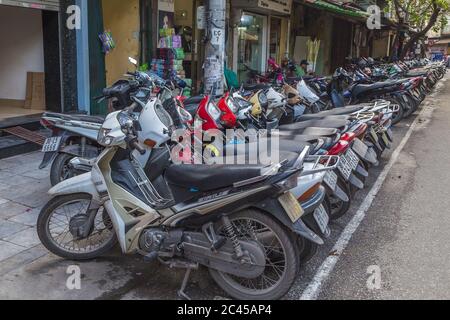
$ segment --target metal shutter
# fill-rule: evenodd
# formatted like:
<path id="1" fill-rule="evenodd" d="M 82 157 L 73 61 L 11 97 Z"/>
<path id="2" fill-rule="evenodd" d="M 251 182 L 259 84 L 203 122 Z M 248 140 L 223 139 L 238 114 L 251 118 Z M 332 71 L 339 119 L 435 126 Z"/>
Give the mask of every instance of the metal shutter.
<path id="1" fill-rule="evenodd" d="M 45 10 L 59 11 L 59 0 L 24 0 L 20 1 L 10 0 L 0 0 L 0 5 L 6 5 L 17 6 L 21 7 L 38 9 Z"/>

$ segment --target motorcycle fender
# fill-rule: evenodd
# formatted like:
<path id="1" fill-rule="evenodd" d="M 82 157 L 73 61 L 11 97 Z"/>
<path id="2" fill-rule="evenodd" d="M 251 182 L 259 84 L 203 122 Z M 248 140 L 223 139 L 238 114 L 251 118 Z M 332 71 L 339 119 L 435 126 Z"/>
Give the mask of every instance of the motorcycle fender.
<path id="1" fill-rule="evenodd" d="M 371 145 L 366 142 L 364 143 L 370 148 L 368 148 L 366 153 L 364 155 L 363 153 L 356 149 L 352 149 L 362 161 L 371 165 L 377 166 L 378 164 L 377 156 L 373 149 L 372 149 Z"/>
<path id="2" fill-rule="evenodd" d="M 322 186 L 311 198 L 306 201 L 302 202 L 301 201 L 301 205 L 304 211 L 305 211 L 304 215 L 312 214 L 322 203 L 326 195 L 325 190 Z"/>
<path id="3" fill-rule="evenodd" d="M 300 219 L 293 225 L 294 232 L 303 237 L 319 245 L 323 245 L 324 243 L 323 239 L 320 237 L 309 228 L 307 226 L 303 221 L 304 220 Z"/>
<path id="4" fill-rule="evenodd" d="M 366 178 L 369 177 L 369 174 L 367 170 L 360 165 L 358 165 L 357 169 L 356 167 L 356 172 L 360 175 Z"/>
<path id="5" fill-rule="evenodd" d="M 353 174 L 351 174 L 349 178 L 349 183 L 350 183 L 357 188 L 361 190 L 364 188 L 364 183 Z"/>
<path id="6" fill-rule="evenodd" d="M 92 195 L 92 199 L 95 200 L 100 201 L 101 199 L 96 187 L 92 179 L 92 173 L 91 172 L 81 175 L 77 176 L 67 180 L 63 181 L 52 188 L 48 192 L 49 195 L 54 197 L 63 195 L 83 193 Z"/>
<path id="7" fill-rule="evenodd" d="M 39 167 L 40 171 L 41 170 L 45 168 L 51 163 L 55 160 L 58 155 L 58 152 L 46 152 L 44 155 L 43 159 Z"/>
<path id="8" fill-rule="evenodd" d="M 350 200 L 349 198 L 342 188 L 339 187 L 341 186 L 336 185 L 336 187 L 333 193 L 336 197 L 345 202 L 349 202 Z"/>
<path id="9" fill-rule="evenodd" d="M 63 133 L 54 135 L 51 137 L 56 137 L 60 136 L 61 140 L 59 146 L 59 151 L 57 152 L 46 152 L 42 161 L 39 167 L 41 170 L 45 168 L 51 163 L 55 160 L 62 148 L 62 146 L 65 146 L 67 141 L 70 137 L 71 135 L 66 132 L 67 131 L 63 131 L 61 132 Z"/>
<path id="10" fill-rule="evenodd" d="M 321 238 L 305 225 L 301 218 L 295 223 L 293 223 L 286 213 L 284 209 L 279 202 L 277 198 L 272 198 L 263 201 L 252 207 L 256 208 L 266 212 L 271 215 L 290 230 L 300 236 L 304 237 L 309 240 L 317 244 L 322 245 L 325 243 Z"/>

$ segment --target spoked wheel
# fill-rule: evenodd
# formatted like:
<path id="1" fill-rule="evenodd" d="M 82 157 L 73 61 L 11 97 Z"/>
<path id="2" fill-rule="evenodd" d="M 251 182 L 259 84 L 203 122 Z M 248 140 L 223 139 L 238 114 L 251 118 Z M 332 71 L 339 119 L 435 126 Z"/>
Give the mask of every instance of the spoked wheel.
<path id="1" fill-rule="evenodd" d="M 407 118 L 411 116 L 418 108 L 418 102 L 415 101 L 413 97 L 408 94 L 405 95 L 405 96 L 408 101 L 408 107 L 405 113 L 404 114 L 404 118 Z"/>
<path id="2" fill-rule="evenodd" d="M 209 269 L 211 275 L 215 282 L 228 294 L 235 299 L 246 300 L 269 300 L 282 298 L 288 291 L 292 285 L 295 279 L 299 265 L 299 261 L 297 247 L 293 238 L 281 225 L 269 216 L 260 212 L 252 210 L 247 210 L 230 216 L 230 220 L 237 238 L 242 241 L 256 241 L 264 250 L 266 257 L 266 264 L 264 270 L 261 275 L 253 279 L 243 278 L 218 271 L 217 270 Z M 224 229 L 223 225 L 219 225 L 217 232 L 223 236 L 228 237 Z"/>
<path id="3" fill-rule="evenodd" d="M 116 243 L 116 238 L 112 223 L 107 213 L 103 207 L 89 211 L 91 200 L 90 195 L 84 194 L 76 194 L 64 196 L 54 198 L 43 208 L 38 218 L 37 226 L 37 230 L 40 240 L 47 249 L 53 253 L 63 258 L 74 260 L 83 260 L 95 258 L 105 253 L 113 247 Z M 88 237 L 81 236 L 82 228 L 89 228 Z M 93 223 L 89 225 L 88 220 L 92 218 Z"/>
<path id="4" fill-rule="evenodd" d="M 392 124 L 394 125 L 398 123 L 403 119 L 404 113 L 403 104 L 398 100 L 394 98 L 388 98 L 387 101 L 389 101 L 394 104 L 398 104 L 400 107 L 398 112 L 394 112 L 392 115 Z"/>

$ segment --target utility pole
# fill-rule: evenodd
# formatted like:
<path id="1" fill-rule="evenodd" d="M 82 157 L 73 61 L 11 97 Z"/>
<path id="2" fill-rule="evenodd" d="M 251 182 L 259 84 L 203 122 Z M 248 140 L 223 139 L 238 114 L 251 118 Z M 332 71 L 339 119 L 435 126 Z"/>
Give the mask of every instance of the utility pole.
<path id="1" fill-rule="evenodd" d="M 204 66 L 204 85 L 206 94 L 223 95 L 224 91 L 224 71 L 226 23 L 226 0 L 206 0 L 206 19 L 207 21 L 206 36 L 205 61 Z"/>

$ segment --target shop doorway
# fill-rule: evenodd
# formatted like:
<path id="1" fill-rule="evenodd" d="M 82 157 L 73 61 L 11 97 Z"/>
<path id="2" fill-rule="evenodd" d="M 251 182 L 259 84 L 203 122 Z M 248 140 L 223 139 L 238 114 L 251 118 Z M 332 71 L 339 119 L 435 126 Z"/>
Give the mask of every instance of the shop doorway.
<path id="1" fill-rule="evenodd" d="M 0 121 L 13 118 L 39 115 L 47 110 L 61 112 L 61 92 L 60 69 L 58 10 L 33 9 L 12 5 L 0 5 L 0 54 Z"/>
<path id="2" fill-rule="evenodd" d="M 333 47 L 331 59 L 331 71 L 333 74 L 336 69 L 345 65 L 346 59 L 350 55 L 351 51 L 352 39 L 351 40 L 353 24 L 345 20 L 334 18 L 333 21 L 332 39 L 333 43 Z"/>
<path id="3" fill-rule="evenodd" d="M 240 24 L 238 27 L 238 56 L 237 71 L 239 82 L 246 82 L 249 78 L 249 69 L 255 70 L 259 72 L 264 72 L 266 67 L 267 53 L 267 17 L 251 13 L 245 12 L 242 16 Z"/>
<path id="4" fill-rule="evenodd" d="M 270 38 L 269 53 L 269 57 L 275 59 L 279 65 L 281 63 L 282 57 L 281 49 L 282 27 L 282 20 L 281 18 L 271 17 L 270 22 Z"/>

